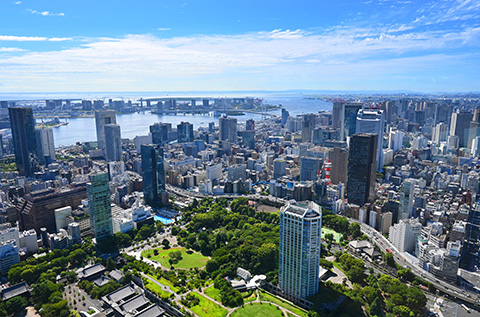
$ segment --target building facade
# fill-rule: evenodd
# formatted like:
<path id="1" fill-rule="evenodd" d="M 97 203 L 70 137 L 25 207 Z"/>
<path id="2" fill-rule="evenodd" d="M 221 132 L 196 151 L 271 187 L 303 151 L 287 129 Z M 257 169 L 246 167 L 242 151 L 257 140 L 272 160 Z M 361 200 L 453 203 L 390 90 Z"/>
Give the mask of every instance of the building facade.
<path id="1" fill-rule="evenodd" d="M 87 183 L 87 191 L 89 206 L 90 221 L 91 225 L 91 230 L 97 241 L 98 242 L 113 235 L 111 205 L 108 173 L 102 173 L 100 174 L 93 174 L 89 176 L 89 183 Z"/>
<path id="2" fill-rule="evenodd" d="M 20 175 L 28 177 L 33 177 L 38 162 L 37 155 L 37 145 L 35 137 L 35 122 L 32 108 L 20 107 L 11 107 L 13 108 L 8 108 L 11 126 L 12 136 L 14 148 L 16 165 Z"/>
<path id="3" fill-rule="evenodd" d="M 145 200 L 147 204 L 153 207 L 157 207 L 162 203 L 161 194 L 165 189 L 165 178 L 164 155 L 163 148 L 158 145 L 142 145 L 141 149 L 143 176 L 143 188 Z"/>
<path id="4" fill-rule="evenodd" d="M 317 204 L 312 203 L 312 206 L 303 206 L 290 204 L 281 209 L 280 220 L 279 264 L 279 286 L 286 294 L 304 299 L 317 293 L 319 288 L 319 275 L 321 244 L 321 233 L 322 215 Z"/>

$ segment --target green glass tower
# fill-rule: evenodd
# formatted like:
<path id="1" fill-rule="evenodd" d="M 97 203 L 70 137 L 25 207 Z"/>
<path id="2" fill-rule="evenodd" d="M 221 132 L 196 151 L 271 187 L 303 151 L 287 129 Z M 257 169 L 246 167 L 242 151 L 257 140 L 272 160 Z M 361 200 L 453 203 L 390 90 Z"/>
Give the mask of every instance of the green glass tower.
<path id="1" fill-rule="evenodd" d="M 111 208 L 109 180 L 108 173 L 102 173 L 100 174 L 93 174 L 89 176 L 89 183 L 87 183 L 87 192 L 89 204 L 89 209 L 91 228 L 93 234 L 98 242 L 113 235 Z"/>

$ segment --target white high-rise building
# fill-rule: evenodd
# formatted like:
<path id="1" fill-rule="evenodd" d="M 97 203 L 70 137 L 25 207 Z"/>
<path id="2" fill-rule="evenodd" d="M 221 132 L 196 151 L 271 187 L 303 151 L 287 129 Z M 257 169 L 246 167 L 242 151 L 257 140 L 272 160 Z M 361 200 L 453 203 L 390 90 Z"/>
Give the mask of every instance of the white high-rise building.
<path id="1" fill-rule="evenodd" d="M 403 219 L 398 223 L 390 227 L 389 232 L 389 239 L 396 248 L 401 252 L 411 252 L 415 250 L 415 246 L 417 239 L 421 234 L 422 228 L 422 224 L 416 219 Z"/>
<path id="2" fill-rule="evenodd" d="M 37 154 L 39 159 L 42 164 L 48 165 L 56 160 L 55 147 L 54 143 L 53 130 L 50 128 L 42 128 L 40 129 L 35 129 L 35 134 L 37 146 Z"/>
<path id="3" fill-rule="evenodd" d="M 415 179 L 405 179 L 402 184 L 400 189 L 399 206 L 399 210 L 398 219 L 406 219 L 412 217 L 413 211 L 414 192 L 415 184 Z"/>
<path id="4" fill-rule="evenodd" d="M 480 136 L 476 136 L 472 141 L 471 154 L 476 157 L 480 155 Z"/>
<path id="5" fill-rule="evenodd" d="M 389 148 L 393 150 L 394 153 L 403 148 L 403 143 L 404 133 L 403 131 L 390 129 L 389 138 L 389 145 L 388 143 Z"/>
<path id="6" fill-rule="evenodd" d="M 377 134 L 377 170 L 381 170 L 383 167 L 383 139 L 384 133 L 385 119 L 383 110 L 373 109 L 359 109 L 356 120 L 356 133 L 364 133 Z"/>
<path id="7" fill-rule="evenodd" d="M 447 141 L 448 134 L 449 132 L 449 128 L 447 124 L 442 122 L 441 122 L 437 124 L 433 130 L 432 137 L 433 144 L 434 143 L 438 145 L 443 141 Z"/>
<path id="8" fill-rule="evenodd" d="M 222 163 L 218 163 L 218 164 L 211 165 L 207 165 L 206 168 L 206 179 L 213 181 L 213 180 L 222 178 L 223 175 L 222 170 Z"/>
<path id="9" fill-rule="evenodd" d="M 305 299 L 317 293 L 319 288 L 319 275 L 321 244 L 321 231 L 322 215 L 319 206 L 312 202 L 310 206 L 303 205 L 289 204 L 281 209 L 280 218 L 279 266 L 279 287 L 288 295 Z"/>
<path id="10" fill-rule="evenodd" d="M 99 111 L 95 111 L 95 116 L 96 130 L 98 147 L 100 150 L 104 150 L 105 144 L 105 133 L 104 126 L 108 124 L 116 124 L 116 115 L 114 110 L 101 110 Z"/>

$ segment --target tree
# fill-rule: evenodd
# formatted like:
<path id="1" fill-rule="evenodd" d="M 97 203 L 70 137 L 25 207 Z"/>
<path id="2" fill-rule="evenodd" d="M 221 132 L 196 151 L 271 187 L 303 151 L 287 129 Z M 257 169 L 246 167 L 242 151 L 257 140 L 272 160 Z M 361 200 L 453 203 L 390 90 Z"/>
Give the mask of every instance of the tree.
<path id="1" fill-rule="evenodd" d="M 321 267 L 322 267 L 326 269 L 331 270 L 333 267 L 333 263 L 325 259 L 320 259 L 320 263 Z"/>
<path id="2" fill-rule="evenodd" d="M 374 298 L 375 299 L 371 302 L 370 309 L 370 315 L 373 316 L 382 316 L 383 314 L 383 304 L 381 298 L 378 296 Z"/>
<path id="3" fill-rule="evenodd" d="M 18 296 L 15 297 L 10 299 L 6 302 L 6 309 L 9 314 L 14 315 L 18 314 L 24 311 L 24 310 L 27 305 L 27 301 L 24 297 Z"/>
<path id="4" fill-rule="evenodd" d="M 106 262 L 106 269 L 107 271 L 111 271 L 116 269 L 116 264 L 114 260 L 110 257 L 109 257 Z"/>
<path id="5" fill-rule="evenodd" d="M 122 248 L 130 246 L 132 242 L 132 238 L 127 234 L 120 231 L 116 233 L 115 232 L 114 238 L 116 243 L 118 247 Z"/>
<path id="6" fill-rule="evenodd" d="M 393 307 L 393 312 L 396 316 L 403 317 L 409 317 L 411 312 L 411 310 L 407 307 L 402 305 L 398 305 Z"/>
<path id="7" fill-rule="evenodd" d="M 169 240 L 165 239 L 162 241 L 162 245 L 164 246 L 164 249 L 169 249 L 170 245 L 170 244 Z"/>
<path id="8" fill-rule="evenodd" d="M 208 260 L 206 264 L 206 268 L 205 268 L 208 273 L 211 273 L 219 269 L 219 265 L 217 261 L 214 259 L 210 259 L 212 260 Z"/>
<path id="9" fill-rule="evenodd" d="M 260 265 L 258 269 L 260 273 L 265 273 L 275 269 L 276 266 L 278 261 L 278 248 L 275 244 L 271 243 L 264 243 L 261 247 L 257 249 L 257 257 L 260 263 Z"/>
<path id="10" fill-rule="evenodd" d="M 355 238 L 357 238 L 361 236 L 362 234 L 360 226 L 358 223 L 355 222 L 350 224 L 349 229 L 350 234 Z"/>
<path id="11" fill-rule="evenodd" d="M 387 264 L 388 265 L 391 267 L 395 268 L 396 267 L 394 258 L 392 253 L 388 252 L 384 254 L 384 260 Z"/>

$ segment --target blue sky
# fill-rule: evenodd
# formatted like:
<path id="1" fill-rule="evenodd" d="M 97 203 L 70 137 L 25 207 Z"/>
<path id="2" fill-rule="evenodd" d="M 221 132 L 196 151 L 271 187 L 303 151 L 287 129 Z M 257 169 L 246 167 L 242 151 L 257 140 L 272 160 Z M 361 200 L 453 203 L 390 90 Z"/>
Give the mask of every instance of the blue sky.
<path id="1" fill-rule="evenodd" d="M 32 0 L 11 1 L 0 0 L 0 92 L 176 91 L 269 90 L 308 89 L 321 90 L 405 90 L 429 92 L 480 91 L 480 1 L 476 0 L 369 0 L 333 1 L 329 0 L 301 1 L 244 1 L 216 0 L 188 1 Z"/>

